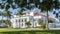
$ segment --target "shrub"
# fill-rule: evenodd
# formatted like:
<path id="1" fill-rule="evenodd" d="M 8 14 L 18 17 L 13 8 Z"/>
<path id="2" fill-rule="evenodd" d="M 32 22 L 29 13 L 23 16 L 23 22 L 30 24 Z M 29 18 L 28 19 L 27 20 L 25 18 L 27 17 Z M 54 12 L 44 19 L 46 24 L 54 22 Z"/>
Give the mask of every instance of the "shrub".
<path id="1" fill-rule="evenodd" d="M 43 22 L 41 27 L 44 29 L 46 28 L 46 24 L 44 23 Z"/>

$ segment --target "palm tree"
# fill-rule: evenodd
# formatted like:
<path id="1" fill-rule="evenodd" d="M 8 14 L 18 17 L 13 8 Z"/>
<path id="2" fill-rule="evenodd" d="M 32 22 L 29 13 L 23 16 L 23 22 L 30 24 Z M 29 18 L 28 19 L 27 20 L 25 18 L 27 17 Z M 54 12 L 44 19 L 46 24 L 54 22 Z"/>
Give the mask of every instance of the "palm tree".
<path id="1" fill-rule="evenodd" d="M 10 17 L 11 19 L 11 12 L 7 10 L 6 10 L 3 12 L 5 17 L 7 17 L 6 24 L 9 26 L 11 26 Z"/>
<path id="2" fill-rule="evenodd" d="M 20 15 L 18 16 L 22 15 L 23 10 L 22 12 L 22 10 L 18 10 L 16 13 L 16 15 Z"/>
<path id="3" fill-rule="evenodd" d="M 53 0 L 45 0 L 47 1 L 43 1 L 40 6 L 40 8 L 42 11 L 46 11 L 46 17 L 47 15 L 46 19 L 47 17 L 46 22 L 46 29 L 49 29 L 48 24 L 48 11 L 52 9 L 52 4 L 53 6 L 52 1 Z"/>
<path id="4" fill-rule="evenodd" d="M 3 15 L 7 17 L 7 21 L 9 17 L 10 19 L 11 17 L 11 13 L 13 12 L 11 12 L 7 10 L 3 12 L 5 14 Z"/>
<path id="5" fill-rule="evenodd" d="M 47 12 L 46 15 L 47 16 L 46 23 L 46 29 L 49 29 L 48 25 L 49 27 L 48 18 L 48 11 L 49 11 L 54 9 L 52 8 L 59 9 L 59 4 L 58 0 L 53 0 L 55 1 L 51 0 L 43 0 L 43 1 L 40 6 L 40 8 L 42 11 L 46 11 Z"/>

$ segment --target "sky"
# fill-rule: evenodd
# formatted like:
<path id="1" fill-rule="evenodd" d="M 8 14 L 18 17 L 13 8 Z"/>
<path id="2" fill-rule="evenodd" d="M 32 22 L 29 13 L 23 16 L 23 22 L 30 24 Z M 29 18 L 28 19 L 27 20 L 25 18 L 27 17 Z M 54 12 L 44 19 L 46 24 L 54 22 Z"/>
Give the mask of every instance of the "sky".
<path id="1" fill-rule="evenodd" d="M 18 9 L 19 11 L 19 8 L 15 9 L 10 8 L 9 11 L 13 13 L 12 15 L 14 15 L 17 11 Z M 55 14 L 54 16 L 53 11 L 56 11 L 57 14 L 59 10 L 54 10 L 50 12 L 49 11 L 49 15 L 54 18 L 55 18 Z M 38 8 L 34 8 L 36 9 L 34 10 L 39 12 L 40 10 Z M 4 11 L 5 10 L 1 10 L 0 8 L 0 11 Z M 28 11 L 27 9 L 26 11 Z M 32 11 L 34 11 L 33 9 Z M 1 16 L 0 18 L 1 20 Z"/>

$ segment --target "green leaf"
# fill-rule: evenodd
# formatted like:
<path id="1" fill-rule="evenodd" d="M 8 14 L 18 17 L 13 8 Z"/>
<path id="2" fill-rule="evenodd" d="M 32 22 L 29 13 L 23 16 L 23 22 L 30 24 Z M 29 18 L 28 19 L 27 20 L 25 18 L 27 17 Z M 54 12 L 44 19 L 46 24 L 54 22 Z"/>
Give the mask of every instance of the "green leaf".
<path id="1" fill-rule="evenodd" d="M 1 5 L 1 9 L 4 9 L 4 5 Z"/>
<path id="2" fill-rule="evenodd" d="M 9 3 L 8 6 L 7 4 L 5 9 L 8 10 L 10 7 Z"/>

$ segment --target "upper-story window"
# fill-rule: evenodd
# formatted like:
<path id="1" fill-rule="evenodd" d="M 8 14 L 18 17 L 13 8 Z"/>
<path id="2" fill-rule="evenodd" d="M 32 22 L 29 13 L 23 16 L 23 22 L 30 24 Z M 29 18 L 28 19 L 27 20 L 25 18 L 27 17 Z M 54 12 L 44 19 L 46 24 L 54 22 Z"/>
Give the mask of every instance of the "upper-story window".
<path id="1" fill-rule="evenodd" d="M 20 23 L 20 18 L 19 21 Z"/>
<path id="2" fill-rule="evenodd" d="M 22 21 L 23 23 L 23 18 Z"/>

